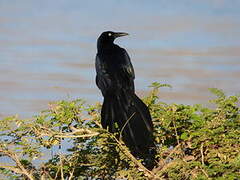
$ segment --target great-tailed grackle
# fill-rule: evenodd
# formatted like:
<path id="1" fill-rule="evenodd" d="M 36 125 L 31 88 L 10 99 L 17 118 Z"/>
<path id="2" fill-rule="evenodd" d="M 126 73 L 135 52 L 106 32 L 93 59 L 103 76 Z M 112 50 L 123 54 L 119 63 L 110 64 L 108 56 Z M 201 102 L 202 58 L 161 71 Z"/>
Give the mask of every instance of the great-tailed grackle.
<path id="1" fill-rule="evenodd" d="M 152 134 L 153 132 L 153 123 L 148 108 L 135 94 L 134 81 L 135 76 L 133 67 L 131 63 L 130 58 L 126 50 L 113 43 L 117 37 L 129 35 L 127 33 L 107 31 L 101 34 L 97 41 L 97 52 L 95 64 L 97 74 L 96 77 L 96 84 L 101 91 L 104 97 L 104 100 L 101 112 L 101 123 L 103 128 L 107 129 L 111 132 L 119 132 L 125 143 L 129 148 L 132 154 L 136 157 L 144 159 L 146 167 L 152 169 L 154 165 L 155 147 Z"/>

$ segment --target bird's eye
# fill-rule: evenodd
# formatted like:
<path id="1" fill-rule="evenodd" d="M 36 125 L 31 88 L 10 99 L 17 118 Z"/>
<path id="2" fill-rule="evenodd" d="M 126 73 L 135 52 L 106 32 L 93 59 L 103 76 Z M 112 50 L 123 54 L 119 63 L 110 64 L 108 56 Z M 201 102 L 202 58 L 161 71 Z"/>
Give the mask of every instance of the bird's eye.
<path id="1" fill-rule="evenodd" d="M 112 36 L 112 33 L 108 33 L 108 36 Z"/>

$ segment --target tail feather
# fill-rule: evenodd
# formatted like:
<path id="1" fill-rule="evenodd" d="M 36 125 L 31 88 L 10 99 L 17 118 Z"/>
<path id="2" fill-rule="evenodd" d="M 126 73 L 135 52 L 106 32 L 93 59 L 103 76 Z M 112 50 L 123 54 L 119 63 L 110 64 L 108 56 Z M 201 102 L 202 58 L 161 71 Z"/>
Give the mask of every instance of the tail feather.
<path id="1" fill-rule="evenodd" d="M 153 126 L 150 113 L 147 107 L 135 94 L 131 92 L 127 92 L 123 90 L 123 91 L 117 94 L 112 95 L 105 95 L 101 115 L 103 120 L 101 120 L 103 128 L 108 128 L 110 132 L 114 132 L 118 131 L 122 136 L 123 140 L 130 150 L 133 155 L 138 158 L 142 158 L 145 160 L 145 164 L 149 169 L 153 169 L 154 163 L 155 151 L 151 151 L 155 148 L 153 137 L 152 135 L 153 131 Z"/>

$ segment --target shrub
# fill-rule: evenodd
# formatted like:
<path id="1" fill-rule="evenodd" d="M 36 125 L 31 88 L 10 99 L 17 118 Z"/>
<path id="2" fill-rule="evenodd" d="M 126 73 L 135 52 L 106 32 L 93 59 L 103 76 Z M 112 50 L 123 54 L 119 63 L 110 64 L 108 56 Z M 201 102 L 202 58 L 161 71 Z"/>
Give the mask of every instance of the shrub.
<path id="1" fill-rule="evenodd" d="M 157 146 L 157 159 L 158 165 L 151 171 L 147 170 L 141 163 L 141 159 L 135 159 L 121 140 L 116 138 L 118 134 L 112 134 L 101 128 L 100 121 L 100 104 L 89 106 L 85 105 L 84 101 L 80 99 L 69 101 L 61 101 L 50 103 L 48 110 L 43 111 L 38 115 L 30 119 L 20 119 L 16 116 L 9 117 L 5 118 L 0 121 L 0 159 L 8 163 L 0 163 L 0 173 L 4 176 L 10 179 L 135 179 L 220 179 L 240 179 L 240 131 L 239 96 L 233 96 L 227 97 L 221 90 L 215 89 L 209 90 L 217 96 L 210 102 L 215 104 L 215 108 L 209 108 L 199 105 L 167 104 L 160 101 L 158 96 L 160 87 L 170 85 L 164 85 L 157 83 L 153 83 L 151 87 L 153 88 L 149 95 L 144 98 L 145 103 L 149 106 L 153 120 L 155 130 L 154 134 Z"/>

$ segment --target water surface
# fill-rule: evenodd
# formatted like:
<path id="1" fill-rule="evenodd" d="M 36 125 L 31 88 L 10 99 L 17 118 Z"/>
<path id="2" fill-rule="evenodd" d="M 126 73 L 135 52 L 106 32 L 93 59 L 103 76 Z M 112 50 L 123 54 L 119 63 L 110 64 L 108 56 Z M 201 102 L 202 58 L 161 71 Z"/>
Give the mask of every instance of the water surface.
<path id="1" fill-rule="evenodd" d="M 39 1 L 28 0 L 16 1 L 0 0 L 0 118 L 17 113 L 22 117 L 30 117 L 48 106 L 49 101 L 65 99 L 83 98 L 89 103 L 94 103 L 102 100 L 101 95 L 95 84 L 95 77 L 94 60 L 96 52 L 96 39 L 103 30 L 126 31 L 131 35 L 115 41 L 129 52 L 136 74 L 136 90 L 141 97 L 149 91 L 148 85 L 155 81 L 172 85 L 173 89 L 163 88 L 160 95 L 162 101 L 189 104 L 204 103 L 212 97 L 208 90 L 211 86 L 222 89 L 229 94 L 235 94 L 240 92 L 240 85 L 239 81 L 240 73 L 240 2 L 232 0 L 186 1 L 151 1 L 104 0 L 100 1 L 56 0 L 49 1 L 45 0 Z"/>

